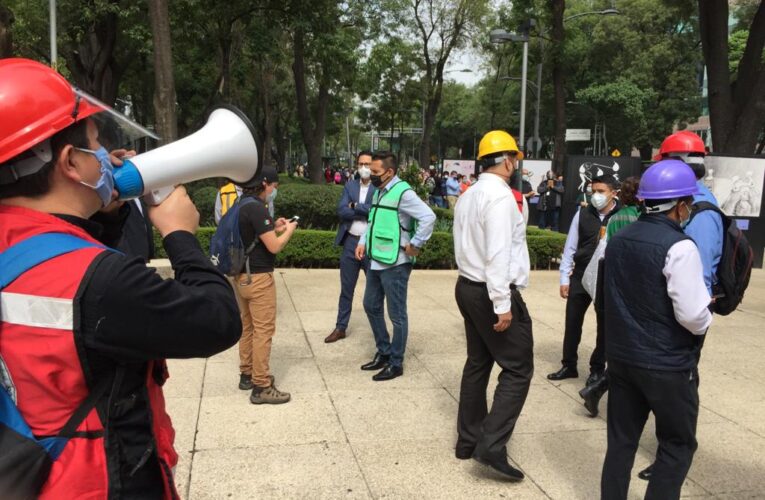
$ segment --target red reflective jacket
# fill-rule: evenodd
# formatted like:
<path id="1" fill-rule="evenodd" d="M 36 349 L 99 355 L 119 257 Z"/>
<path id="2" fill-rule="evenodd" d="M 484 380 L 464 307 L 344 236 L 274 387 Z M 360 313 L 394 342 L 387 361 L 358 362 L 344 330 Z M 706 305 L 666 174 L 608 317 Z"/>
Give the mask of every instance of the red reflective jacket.
<path id="1" fill-rule="evenodd" d="M 89 389 L 80 358 L 77 327 L 79 321 L 75 298 L 92 262 L 103 250 L 99 248 L 84 248 L 52 259 L 29 270 L 6 287 L 0 296 L 3 314 L 0 323 L 0 352 L 17 397 L 16 405 L 36 436 L 52 436 L 58 433 L 72 414 L 88 395 Z M 54 462 L 49 477 L 40 494 L 40 499 L 83 498 L 107 498 L 109 490 L 108 458 L 104 442 L 104 423 L 94 408 L 77 429 L 78 434 L 68 442 L 59 458 Z M 164 361 L 148 363 L 146 382 L 152 416 L 152 431 L 164 478 L 165 498 L 178 498 L 170 471 L 177 463 L 177 455 L 173 448 L 174 432 L 169 417 L 166 413 L 163 394 L 155 371 L 167 376 Z M 0 205 L 0 253 L 12 245 L 34 235 L 53 232 L 70 234 L 97 244 L 85 231 L 52 215 L 24 208 Z"/>

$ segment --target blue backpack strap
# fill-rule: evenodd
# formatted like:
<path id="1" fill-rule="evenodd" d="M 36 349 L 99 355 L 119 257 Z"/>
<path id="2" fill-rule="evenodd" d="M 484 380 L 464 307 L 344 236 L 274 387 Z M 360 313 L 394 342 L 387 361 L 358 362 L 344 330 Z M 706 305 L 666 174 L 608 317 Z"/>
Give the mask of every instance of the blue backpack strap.
<path id="1" fill-rule="evenodd" d="M 34 267 L 55 257 L 84 248 L 93 247 L 108 249 L 105 246 L 89 242 L 77 236 L 61 233 L 44 233 L 26 239 L 8 248 L 0 254 L 0 291 L 25 272 Z"/>
<path id="2" fill-rule="evenodd" d="M 0 291 L 25 272 L 40 264 L 58 256 L 84 248 L 92 247 L 105 249 L 109 247 L 90 242 L 73 235 L 62 233 L 43 233 L 26 239 L 8 248 L 0 254 Z M 71 417 L 60 434 L 36 439 L 7 390 L 0 385 L 0 422 L 25 438 L 35 441 L 46 450 L 53 460 L 57 459 L 76 428 L 84 419 L 108 387 L 107 381 L 102 381 L 89 395 Z"/>

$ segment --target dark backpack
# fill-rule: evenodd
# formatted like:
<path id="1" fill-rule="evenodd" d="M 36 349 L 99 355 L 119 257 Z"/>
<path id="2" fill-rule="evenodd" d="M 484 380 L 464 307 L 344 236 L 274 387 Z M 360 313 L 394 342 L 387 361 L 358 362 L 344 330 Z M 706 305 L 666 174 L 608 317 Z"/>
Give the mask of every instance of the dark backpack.
<path id="1" fill-rule="evenodd" d="M 240 234 L 239 217 L 242 206 L 255 201 L 252 197 L 243 196 L 236 201 L 221 219 L 215 232 L 210 242 L 210 251 L 211 261 L 219 271 L 228 276 L 237 276 L 245 266 L 249 255 L 258 243 L 257 236 L 252 244 L 245 248 Z"/>
<path id="2" fill-rule="evenodd" d="M 727 216 L 714 204 L 707 202 L 699 202 L 694 204 L 692 218 L 704 211 L 711 210 L 719 214 L 721 218 L 723 227 L 723 244 L 722 253 L 716 274 L 717 283 L 713 284 L 713 293 L 715 300 L 712 306 L 713 312 L 722 315 L 728 315 L 733 312 L 742 301 L 750 280 L 753 258 L 752 247 L 743 233 L 737 226 L 734 220 Z"/>
<path id="3" fill-rule="evenodd" d="M 73 413 L 60 431 L 55 436 L 35 436 L 16 406 L 16 390 L 12 381 L 13 374 L 9 373 L 5 364 L 0 357 L 0 498 L 17 500 L 36 498 L 48 478 L 52 465 L 60 456 L 69 440 L 74 437 L 79 426 L 112 384 L 112 379 L 103 378 Z M 105 248 L 72 235 L 60 233 L 44 233 L 26 239 L 8 248 L 0 254 L 0 292 L 22 274 L 49 259 L 86 247 L 98 247 Z"/>

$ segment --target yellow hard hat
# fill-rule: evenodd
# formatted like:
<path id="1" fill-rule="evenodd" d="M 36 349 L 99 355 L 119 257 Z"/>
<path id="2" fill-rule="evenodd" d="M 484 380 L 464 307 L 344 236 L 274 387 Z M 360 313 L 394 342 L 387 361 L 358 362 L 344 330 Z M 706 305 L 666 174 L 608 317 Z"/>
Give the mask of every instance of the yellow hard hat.
<path id="1" fill-rule="evenodd" d="M 515 140 L 510 134 L 502 130 L 492 130 L 485 134 L 479 143 L 478 152 L 478 160 L 492 154 L 504 152 L 516 152 L 518 160 L 523 159 L 523 153 L 519 150 Z"/>

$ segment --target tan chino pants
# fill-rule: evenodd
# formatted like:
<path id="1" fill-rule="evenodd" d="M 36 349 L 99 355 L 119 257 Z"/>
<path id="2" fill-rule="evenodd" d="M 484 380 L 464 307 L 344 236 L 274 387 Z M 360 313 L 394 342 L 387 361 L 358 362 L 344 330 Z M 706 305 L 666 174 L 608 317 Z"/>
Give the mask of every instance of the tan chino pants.
<path id="1" fill-rule="evenodd" d="M 240 372 L 246 375 L 251 373 L 253 384 L 259 387 L 266 388 L 271 385 L 269 379 L 270 371 L 269 367 L 272 339 L 275 333 L 276 313 L 276 288 L 273 273 L 258 273 L 251 275 L 251 283 L 247 284 L 247 274 L 241 274 L 236 278 L 235 283 L 240 303 L 240 311 L 243 331 L 239 344 L 240 366 Z"/>

